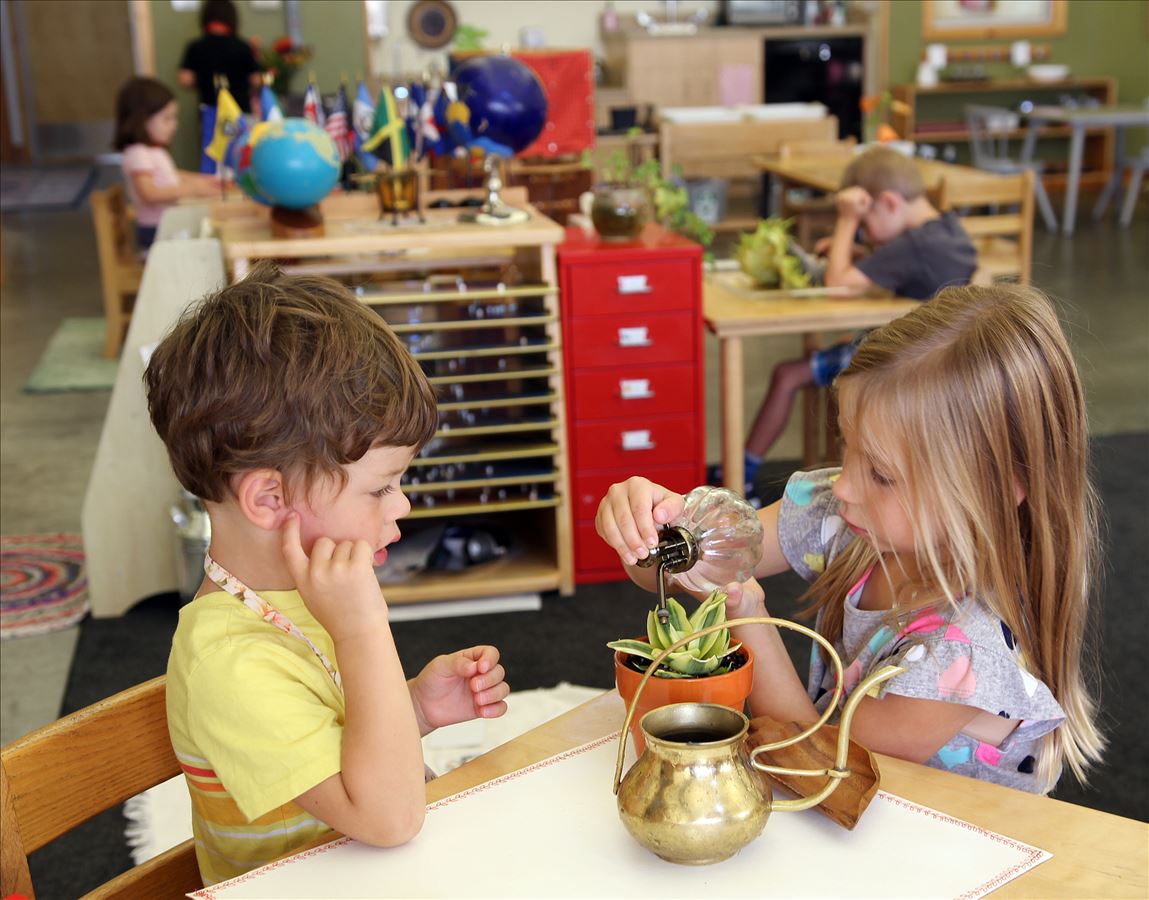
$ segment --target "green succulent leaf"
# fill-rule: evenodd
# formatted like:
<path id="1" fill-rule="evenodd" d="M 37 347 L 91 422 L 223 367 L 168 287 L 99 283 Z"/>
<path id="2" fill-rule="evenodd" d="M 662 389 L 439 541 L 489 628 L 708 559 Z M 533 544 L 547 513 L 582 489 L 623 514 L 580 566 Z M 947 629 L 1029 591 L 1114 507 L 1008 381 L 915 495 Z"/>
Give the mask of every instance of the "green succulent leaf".
<path id="1" fill-rule="evenodd" d="M 720 661 L 716 658 L 705 660 L 697 658 L 691 654 L 683 652 L 674 652 L 669 654 L 664 664 L 672 670 L 691 676 L 697 676 L 709 674 L 717 668 Z"/>
<path id="2" fill-rule="evenodd" d="M 691 626 L 689 617 L 681 604 L 674 597 L 667 597 L 667 604 L 671 634 L 674 635 L 674 640 L 680 639 L 694 630 Z"/>
<path id="3" fill-rule="evenodd" d="M 661 651 L 655 651 L 650 644 L 646 642 L 630 639 L 611 641 L 606 645 L 611 649 L 638 656 L 652 661 Z"/>

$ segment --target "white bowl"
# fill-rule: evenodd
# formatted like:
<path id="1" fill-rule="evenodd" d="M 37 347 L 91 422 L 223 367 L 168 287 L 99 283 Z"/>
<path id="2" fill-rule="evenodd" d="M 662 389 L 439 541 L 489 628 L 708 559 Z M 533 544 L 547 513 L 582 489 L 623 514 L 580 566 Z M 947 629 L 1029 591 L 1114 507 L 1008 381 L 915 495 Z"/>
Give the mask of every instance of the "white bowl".
<path id="1" fill-rule="evenodd" d="M 1030 78 L 1035 81 L 1044 82 L 1054 82 L 1063 80 L 1067 78 L 1069 74 L 1069 66 L 1062 64 L 1040 64 L 1030 66 L 1027 71 Z"/>

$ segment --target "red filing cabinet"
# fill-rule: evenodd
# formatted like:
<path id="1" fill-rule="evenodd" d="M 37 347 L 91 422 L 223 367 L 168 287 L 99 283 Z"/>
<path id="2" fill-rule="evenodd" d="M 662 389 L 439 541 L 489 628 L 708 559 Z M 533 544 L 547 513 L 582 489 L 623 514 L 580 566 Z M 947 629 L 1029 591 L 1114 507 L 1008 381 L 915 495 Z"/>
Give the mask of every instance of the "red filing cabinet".
<path id="1" fill-rule="evenodd" d="M 705 475 L 705 433 L 701 247 L 657 225 L 648 225 L 638 240 L 623 243 L 607 242 L 572 227 L 557 250 L 564 340 L 565 383 L 574 532 L 575 582 L 605 581 L 623 577 L 618 555 L 595 534 L 594 519 L 599 502 L 612 483 L 640 474 L 682 493 L 703 482 Z"/>

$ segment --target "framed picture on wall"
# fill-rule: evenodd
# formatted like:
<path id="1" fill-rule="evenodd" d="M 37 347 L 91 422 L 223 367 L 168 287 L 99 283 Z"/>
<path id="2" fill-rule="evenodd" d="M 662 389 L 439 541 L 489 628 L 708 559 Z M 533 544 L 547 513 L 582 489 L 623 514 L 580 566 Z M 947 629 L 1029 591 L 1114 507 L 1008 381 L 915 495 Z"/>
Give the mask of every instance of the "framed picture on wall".
<path id="1" fill-rule="evenodd" d="M 932 41 L 963 40 L 984 40 L 1065 34 L 1067 25 L 1067 0 L 926 0 L 923 4 L 923 38 Z"/>

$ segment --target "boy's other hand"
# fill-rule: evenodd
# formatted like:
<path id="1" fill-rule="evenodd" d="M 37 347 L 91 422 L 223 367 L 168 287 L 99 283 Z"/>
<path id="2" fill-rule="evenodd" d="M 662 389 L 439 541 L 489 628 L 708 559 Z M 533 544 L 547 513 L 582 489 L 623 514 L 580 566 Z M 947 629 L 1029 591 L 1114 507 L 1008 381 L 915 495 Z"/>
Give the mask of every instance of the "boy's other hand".
<path id="1" fill-rule="evenodd" d="M 838 192 L 836 196 L 837 211 L 839 216 L 860 220 L 868 213 L 873 203 L 873 199 L 869 193 L 859 186 L 851 186 Z"/>
<path id="2" fill-rule="evenodd" d="M 507 709 L 505 699 L 511 691 L 505 680 L 505 672 L 499 661 L 499 651 L 494 646 L 484 645 L 469 648 L 433 658 L 415 678 L 408 683 L 421 734 L 425 735 L 436 728 L 477 718 L 493 718 L 503 715 Z"/>
<path id="3" fill-rule="evenodd" d="M 309 556 L 303 549 L 300 537 L 300 520 L 297 513 L 290 512 L 281 528 L 281 544 L 284 560 L 298 590 L 311 613 L 335 641 L 358 636 L 375 625 L 387 623 L 387 607 L 373 569 L 373 550 L 366 541 L 343 541 L 336 543 L 325 536 L 316 540 Z"/>
<path id="4" fill-rule="evenodd" d="M 624 482 L 613 484 L 600 503 L 595 520 L 597 533 L 613 548 L 628 566 L 649 555 L 649 550 L 657 546 L 659 528 L 681 515 L 685 504 L 682 496 L 644 478 L 634 476 Z"/>

